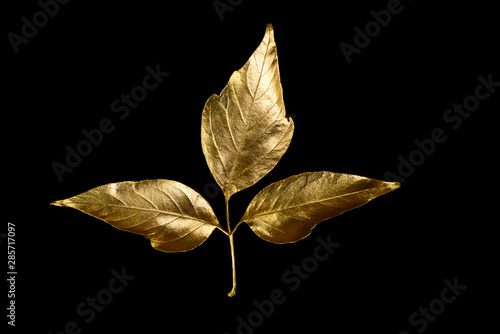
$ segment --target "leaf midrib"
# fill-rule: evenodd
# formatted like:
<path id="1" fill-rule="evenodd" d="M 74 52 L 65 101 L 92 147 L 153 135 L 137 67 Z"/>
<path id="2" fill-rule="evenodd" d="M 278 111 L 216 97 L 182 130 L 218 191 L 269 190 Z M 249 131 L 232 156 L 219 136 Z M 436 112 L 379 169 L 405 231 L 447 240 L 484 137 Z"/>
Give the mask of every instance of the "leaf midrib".
<path id="1" fill-rule="evenodd" d="M 365 189 L 354 192 L 335 196 L 320 200 L 308 202 L 306 203 L 292 206 L 282 209 L 273 210 L 258 214 L 250 216 L 249 218 L 243 220 L 241 221 L 245 221 L 253 219 L 257 217 L 267 215 L 278 212 L 285 211 L 300 207 L 309 205 L 326 201 L 333 200 L 337 198 L 354 195 L 363 192 L 371 190 L 369 189 Z"/>
<path id="2" fill-rule="evenodd" d="M 182 214 L 155 209 L 150 209 L 131 206 L 122 205 L 110 204 L 104 204 L 104 206 L 129 209 L 133 210 L 144 211 L 154 212 L 162 214 L 175 216 L 178 217 L 187 218 L 201 222 L 208 224 L 212 226 L 219 227 L 216 225 L 212 224 L 212 222 L 195 217 L 189 216 Z"/>
<path id="3" fill-rule="evenodd" d="M 262 65 L 257 84 L 255 93 L 257 92 L 260 85 L 263 74 L 264 69 L 265 61 L 267 57 L 269 48 L 270 40 L 269 36 L 267 42 Z M 230 182 L 233 181 L 232 177 L 235 169 L 236 163 L 240 154 L 242 150 L 237 148 L 236 149 L 236 155 L 232 166 L 228 176 L 227 177 L 226 191 Z M 250 131 L 248 128 L 248 124 L 245 124 L 245 131 L 242 138 L 241 142 L 245 142 L 247 136 Z M 257 98 L 251 93 L 252 98 L 252 102 L 248 110 L 253 110 L 254 105 Z M 228 128 L 230 128 L 231 121 L 230 121 L 228 113 L 226 113 L 226 116 L 228 124 Z"/>

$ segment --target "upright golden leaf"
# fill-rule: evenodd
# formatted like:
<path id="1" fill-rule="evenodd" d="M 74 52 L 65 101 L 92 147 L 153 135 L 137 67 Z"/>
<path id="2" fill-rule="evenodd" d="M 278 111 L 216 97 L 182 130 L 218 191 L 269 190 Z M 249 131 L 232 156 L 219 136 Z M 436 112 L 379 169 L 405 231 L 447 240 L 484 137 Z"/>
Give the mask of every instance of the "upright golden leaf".
<path id="1" fill-rule="evenodd" d="M 201 130 L 202 148 L 209 167 L 215 179 L 221 188 L 227 200 L 233 194 L 254 184 L 268 173 L 278 162 L 289 146 L 293 133 L 294 126 L 292 120 L 285 117 L 285 110 L 279 72 L 277 52 L 272 25 L 268 24 L 265 35 L 260 45 L 241 69 L 233 73 L 220 95 L 212 95 L 205 104 L 202 116 L 202 126 Z"/>
<path id="2" fill-rule="evenodd" d="M 325 220 L 365 204 L 375 198 L 399 187 L 399 182 L 386 182 L 355 175 L 329 172 L 309 172 L 296 175 L 269 185 L 256 195 L 249 205 L 240 222 L 246 222 L 258 236 L 265 240 L 276 243 L 286 243 L 298 241 L 308 236 L 316 225 Z"/>
<path id="3" fill-rule="evenodd" d="M 207 201 L 195 191 L 181 183 L 174 181 L 158 179 L 135 182 L 128 181 L 103 185 L 73 197 L 51 203 L 53 205 L 74 208 L 104 221 L 121 230 L 143 235 L 151 241 L 152 247 L 165 252 L 179 252 L 191 250 L 204 242 L 211 234 L 215 228 L 221 228 L 219 223 L 212 209 Z"/>

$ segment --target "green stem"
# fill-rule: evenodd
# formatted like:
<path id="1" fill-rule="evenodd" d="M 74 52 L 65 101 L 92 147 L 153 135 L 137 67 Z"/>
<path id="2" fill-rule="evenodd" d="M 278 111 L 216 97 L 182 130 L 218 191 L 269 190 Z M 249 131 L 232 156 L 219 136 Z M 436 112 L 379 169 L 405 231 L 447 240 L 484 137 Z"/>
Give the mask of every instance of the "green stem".
<path id="1" fill-rule="evenodd" d="M 225 200 L 226 214 L 226 218 L 227 222 L 228 232 L 230 243 L 231 254 L 232 262 L 232 277 L 233 285 L 232 289 L 228 294 L 229 298 L 235 296 L 236 292 L 236 277 L 235 256 L 234 247 L 233 232 L 231 230 L 229 215 L 229 211 L 228 204 L 229 199 L 227 197 Z"/>

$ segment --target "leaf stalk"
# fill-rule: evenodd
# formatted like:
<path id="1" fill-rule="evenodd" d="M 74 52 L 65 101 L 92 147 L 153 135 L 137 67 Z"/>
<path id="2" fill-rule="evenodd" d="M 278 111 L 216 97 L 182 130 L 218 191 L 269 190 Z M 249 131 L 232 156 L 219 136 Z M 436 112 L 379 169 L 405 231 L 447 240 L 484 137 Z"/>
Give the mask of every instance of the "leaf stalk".
<path id="1" fill-rule="evenodd" d="M 232 266 L 232 280 L 233 284 L 232 289 L 228 294 L 229 297 L 232 297 L 236 295 L 236 273 L 235 260 L 234 241 L 233 236 L 234 232 L 236 229 L 233 231 L 231 230 L 229 214 L 229 205 L 228 207 L 229 198 L 225 198 L 226 219 L 227 221 L 228 234 L 230 243 L 231 254 Z"/>

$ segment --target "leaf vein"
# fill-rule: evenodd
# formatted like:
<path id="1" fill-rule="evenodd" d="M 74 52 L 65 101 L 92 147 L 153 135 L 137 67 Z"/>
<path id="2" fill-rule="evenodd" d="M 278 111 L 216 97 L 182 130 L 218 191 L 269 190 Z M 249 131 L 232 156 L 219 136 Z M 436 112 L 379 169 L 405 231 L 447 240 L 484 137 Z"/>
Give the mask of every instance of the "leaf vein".
<path id="1" fill-rule="evenodd" d="M 273 210 L 265 211 L 265 212 L 252 215 L 249 219 L 253 219 L 256 217 L 267 215 L 278 212 L 283 211 L 294 209 L 299 207 L 306 206 L 318 203 L 323 204 L 322 202 L 324 202 L 328 201 L 358 194 L 364 192 L 371 190 L 369 189 L 365 189 L 347 194 L 343 194 L 318 200 L 308 202 L 301 204 L 285 207 L 287 208 L 280 208 Z"/>

